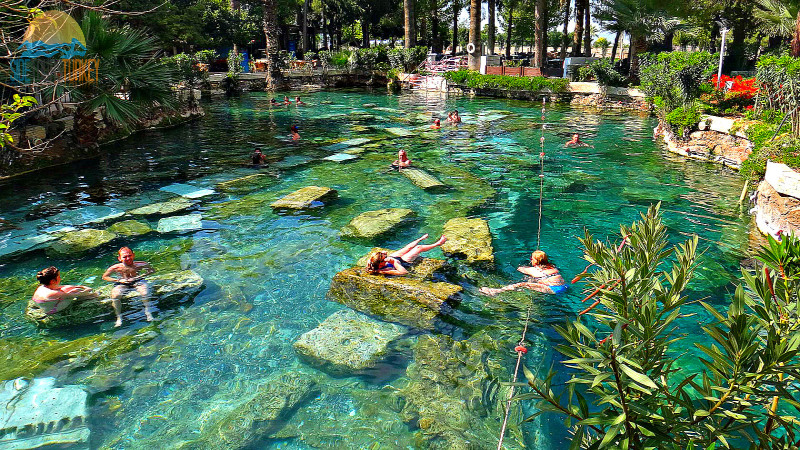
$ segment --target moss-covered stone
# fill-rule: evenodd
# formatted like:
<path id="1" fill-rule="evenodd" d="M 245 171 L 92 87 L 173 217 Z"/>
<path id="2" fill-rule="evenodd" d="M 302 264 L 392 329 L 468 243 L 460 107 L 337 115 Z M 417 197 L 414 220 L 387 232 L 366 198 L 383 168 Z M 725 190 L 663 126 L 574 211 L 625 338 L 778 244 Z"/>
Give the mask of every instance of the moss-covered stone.
<path id="1" fill-rule="evenodd" d="M 132 215 L 142 216 L 159 215 L 167 215 L 186 210 L 194 205 L 194 202 L 183 197 L 177 197 L 167 201 L 156 203 L 131 210 L 128 213 Z"/>
<path id="2" fill-rule="evenodd" d="M 452 268 L 445 260 L 421 257 L 417 259 L 409 270 L 407 277 L 423 280 L 432 281 L 436 275 L 444 276 L 452 273 Z M 379 247 L 375 247 L 357 261 L 356 266 L 365 268 L 369 260 L 374 254 L 380 251 L 390 254 L 395 250 Z"/>
<path id="3" fill-rule="evenodd" d="M 56 363 L 74 357 L 80 352 L 91 348 L 107 338 L 103 333 L 99 335 L 89 336 L 70 341 L 48 340 L 44 341 L 40 339 L 24 337 L 0 339 L 0 380 L 6 380 L 21 377 L 34 377 Z"/>
<path id="4" fill-rule="evenodd" d="M 317 382 L 301 372 L 284 372 L 268 379 L 256 389 L 252 396 L 237 407 L 220 415 L 218 420 L 208 420 L 211 425 L 202 429 L 199 438 L 180 446 L 181 449 L 236 449 L 247 448 L 260 440 L 271 436 L 282 428 L 286 419 L 303 403 L 318 393 Z"/>
<path id="5" fill-rule="evenodd" d="M 146 234 L 154 231 L 150 226 L 150 225 L 145 222 L 134 220 L 127 220 L 125 221 L 115 223 L 106 229 L 108 231 L 114 233 L 120 236 L 137 236 Z"/>
<path id="6" fill-rule="evenodd" d="M 418 168 L 406 168 L 400 170 L 400 172 L 420 188 L 428 190 L 437 190 L 446 188 L 446 185 L 430 173 Z"/>
<path id="7" fill-rule="evenodd" d="M 83 253 L 103 245 L 111 241 L 118 236 L 114 233 L 106 230 L 92 229 L 84 229 L 82 230 L 72 231 L 64 233 L 61 238 L 51 243 L 48 252 L 59 256 L 75 255 Z"/>
<path id="8" fill-rule="evenodd" d="M 344 237 L 371 239 L 391 231 L 414 215 L 413 211 L 409 209 L 399 208 L 389 208 L 365 212 L 352 219 L 349 224 L 342 228 L 341 232 Z"/>
<path id="9" fill-rule="evenodd" d="M 268 184 L 275 179 L 273 177 L 263 173 L 258 173 L 219 183 L 216 186 L 218 190 L 225 192 L 242 192 L 251 191 Z"/>
<path id="10" fill-rule="evenodd" d="M 446 222 L 443 228 L 443 234 L 449 239 L 442 246 L 442 250 L 446 255 L 466 258 L 467 263 L 487 267 L 494 266 L 494 257 L 492 243 L 492 236 L 487 222 L 479 218 L 470 219 L 466 218 L 454 218 Z"/>
<path id="11" fill-rule="evenodd" d="M 355 267 L 339 272 L 334 276 L 328 293 L 328 297 L 358 311 L 381 318 L 386 321 L 399 323 L 423 329 L 434 329 L 439 315 L 448 311 L 447 301 L 456 301 L 462 287 L 445 282 L 426 281 L 433 273 L 444 267 L 444 261 L 438 264 L 426 258 L 412 268 L 408 276 L 398 277 L 368 274 L 364 267 Z"/>
<path id="12" fill-rule="evenodd" d="M 48 315 L 34 302 L 30 300 L 26 309 L 26 318 L 42 328 L 53 328 L 78 325 L 104 319 L 113 313 L 110 296 L 113 285 L 107 285 L 97 290 L 98 297 L 93 299 L 77 300 L 64 310 L 52 315 Z M 202 288 L 204 281 L 196 272 L 189 270 L 184 271 L 158 274 L 149 277 L 151 299 L 164 306 L 180 302 L 194 297 Z M 122 298 L 123 310 L 139 295 L 134 292 L 129 292 Z"/>
<path id="13" fill-rule="evenodd" d="M 323 202 L 334 199 L 337 195 L 337 191 L 327 187 L 311 186 L 307 186 L 279 199 L 271 204 L 272 207 L 278 209 L 304 209 L 316 206 L 320 206 L 324 204 Z"/>
<path id="14" fill-rule="evenodd" d="M 323 321 L 318 327 L 303 334 L 294 344 L 294 349 L 310 363 L 336 374 L 347 374 L 371 368 L 387 354 L 388 346 L 406 331 L 403 327 L 375 320 L 346 308 L 333 314 Z"/>

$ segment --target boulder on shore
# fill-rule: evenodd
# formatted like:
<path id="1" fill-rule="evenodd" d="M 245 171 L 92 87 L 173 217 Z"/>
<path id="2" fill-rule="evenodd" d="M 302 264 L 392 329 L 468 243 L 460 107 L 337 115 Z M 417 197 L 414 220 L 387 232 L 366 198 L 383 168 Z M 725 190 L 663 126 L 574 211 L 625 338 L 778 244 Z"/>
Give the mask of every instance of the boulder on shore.
<path id="1" fill-rule="evenodd" d="M 332 314 L 317 327 L 303 334 L 294 344 L 295 351 L 311 363 L 335 374 L 348 374 L 371 368 L 386 355 L 388 346 L 406 331 L 404 327 L 375 320 L 352 310 L 346 309 Z"/>
<path id="2" fill-rule="evenodd" d="M 780 234 L 791 234 L 800 235 L 800 199 L 795 198 L 787 195 L 781 195 L 768 181 L 764 180 L 758 185 L 755 211 L 756 225 L 760 231 L 764 234 L 773 236 L 773 238 L 778 239 Z"/>
<path id="3" fill-rule="evenodd" d="M 391 231 L 396 227 L 401 224 L 414 215 L 413 210 L 402 208 L 389 208 L 365 212 L 352 219 L 349 224 L 342 228 L 341 232 L 344 237 L 371 239 Z"/>
<path id="4" fill-rule="evenodd" d="M 432 281 L 432 276 L 446 268 L 446 261 L 424 258 L 420 258 L 411 269 L 409 274 L 401 277 L 369 274 L 363 266 L 370 255 L 382 249 L 375 249 L 360 261 L 360 267 L 349 268 L 338 273 L 333 277 L 328 293 L 329 298 L 363 313 L 374 316 L 386 321 L 398 323 L 422 329 L 434 329 L 439 315 L 446 312 L 449 307 L 444 303 L 458 300 L 458 294 L 463 290 L 460 286 L 445 282 Z"/>
<path id="5" fill-rule="evenodd" d="M 79 230 L 66 232 L 57 240 L 51 243 L 48 251 L 57 255 L 64 256 L 68 255 L 72 256 L 83 253 L 108 243 L 117 237 L 117 234 L 106 230 L 92 229 L 83 229 Z"/>
<path id="6" fill-rule="evenodd" d="M 487 267 L 494 266 L 494 257 L 492 243 L 492 236 L 487 222 L 479 218 L 469 219 L 464 217 L 451 219 L 444 224 L 443 233 L 448 239 L 442 246 L 442 250 L 446 255 L 466 258 L 466 263 Z"/>
<path id="7" fill-rule="evenodd" d="M 201 448 L 213 450 L 248 448 L 262 439 L 272 436 L 284 426 L 287 419 L 301 404 L 318 394 L 317 382 L 308 375 L 300 372 L 284 372 L 267 380 L 257 388 L 251 397 L 235 408 L 220 415 L 218 421 L 213 417 L 207 422 L 211 425 L 203 428 L 198 439 L 185 443 L 180 449 L 192 449 Z"/>
<path id="8" fill-rule="evenodd" d="M 271 204 L 272 208 L 281 209 L 304 209 L 317 206 L 323 206 L 325 201 L 331 200 L 337 197 L 337 191 L 328 187 L 306 186 L 277 200 Z"/>
<path id="9" fill-rule="evenodd" d="M 90 323 L 114 313 L 110 297 L 113 286 L 109 284 L 96 290 L 97 298 L 77 299 L 65 309 L 52 315 L 48 315 L 33 300 L 29 300 L 26 310 L 26 318 L 42 328 L 55 328 Z M 181 302 L 193 298 L 202 288 L 204 281 L 202 277 L 192 270 L 151 275 L 147 279 L 150 286 L 150 295 L 151 301 L 164 305 Z M 121 298 L 124 311 L 138 295 L 136 292 L 130 292 Z"/>

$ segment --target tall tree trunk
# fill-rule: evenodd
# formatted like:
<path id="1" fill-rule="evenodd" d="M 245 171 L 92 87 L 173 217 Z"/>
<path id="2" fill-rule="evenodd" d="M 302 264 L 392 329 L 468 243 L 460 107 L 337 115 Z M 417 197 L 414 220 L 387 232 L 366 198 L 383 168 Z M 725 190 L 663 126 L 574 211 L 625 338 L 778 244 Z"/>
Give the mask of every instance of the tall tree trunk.
<path id="1" fill-rule="evenodd" d="M 568 28 L 570 16 L 570 0 L 562 0 L 564 5 L 564 18 L 563 31 L 562 46 L 560 54 L 560 57 L 562 61 L 565 59 L 568 45 Z"/>
<path id="2" fill-rule="evenodd" d="M 584 0 L 584 4 L 583 8 L 584 14 L 584 55 L 588 57 L 592 57 L 591 38 L 591 23 L 590 4 L 589 0 Z"/>
<path id="3" fill-rule="evenodd" d="M 369 23 L 366 17 L 365 16 L 362 20 L 361 26 L 362 30 L 362 47 L 365 48 L 369 48 L 370 46 L 369 27 Z"/>
<path id="4" fill-rule="evenodd" d="M 404 47 L 408 49 L 415 46 L 416 32 L 414 29 L 413 0 L 403 0 L 404 14 Z"/>
<path id="5" fill-rule="evenodd" d="M 308 31 L 308 17 L 310 2 L 312 0 L 305 0 L 303 6 L 303 11 L 302 34 L 302 50 L 304 54 L 308 51 L 310 47 Z"/>
<path id="6" fill-rule="evenodd" d="M 229 4 L 230 8 L 234 13 L 235 15 L 238 10 L 239 10 L 240 6 L 239 0 L 230 0 Z M 232 42 L 232 48 L 231 52 L 234 54 L 238 54 L 238 46 L 236 42 Z M 237 18 L 238 21 L 238 15 L 236 18 Z"/>
<path id="7" fill-rule="evenodd" d="M 96 148 L 99 137 L 99 131 L 93 109 L 89 107 L 86 102 L 78 103 L 74 116 L 75 136 L 78 146 L 82 148 Z M 15 144 L 22 145 L 23 139 Z"/>
<path id="8" fill-rule="evenodd" d="M 747 65 L 747 60 L 745 52 L 745 40 L 748 35 L 748 29 L 745 25 L 746 21 L 742 20 L 734 25 L 730 33 L 731 33 L 733 38 L 730 47 L 728 45 L 730 58 L 733 62 L 733 66 L 727 68 L 735 70 L 744 70 Z"/>
<path id="9" fill-rule="evenodd" d="M 417 36 L 416 43 L 419 45 L 424 45 L 429 48 L 429 44 L 427 40 L 427 34 L 428 36 L 427 29 L 428 23 L 427 18 L 423 16 L 422 18 L 416 17 L 420 21 L 416 27 L 419 33 L 418 38 Z"/>
<path id="10" fill-rule="evenodd" d="M 487 55 L 494 55 L 495 41 L 495 32 L 496 34 L 495 24 L 496 0 L 488 0 L 487 3 L 488 8 L 487 48 Z"/>
<path id="11" fill-rule="evenodd" d="M 612 50 L 610 61 L 613 67 L 615 60 L 617 51 L 620 38 L 622 32 L 618 31 L 615 38 L 613 45 Z"/>
<path id="12" fill-rule="evenodd" d="M 432 13 L 432 51 L 435 53 L 442 53 L 442 40 L 440 31 L 439 5 L 437 0 L 431 0 L 430 5 Z"/>
<path id="13" fill-rule="evenodd" d="M 545 12 L 546 4 L 546 0 L 536 0 L 535 5 L 535 29 L 534 34 L 535 42 L 534 67 L 539 68 L 544 67 L 545 57 L 545 41 L 544 37 L 546 33 Z"/>
<path id="14" fill-rule="evenodd" d="M 630 64 L 629 69 L 629 78 L 635 82 L 638 81 L 639 63 L 639 59 L 638 55 L 647 50 L 647 44 L 646 37 L 631 34 L 630 42 L 629 57 Z"/>
<path id="15" fill-rule="evenodd" d="M 321 11 L 320 9 L 321 16 L 322 38 L 322 45 L 325 50 L 329 50 L 328 41 L 328 30 L 326 18 L 325 11 L 324 3 L 321 3 Z"/>
<path id="16" fill-rule="evenodd" d="M 800 11 L 798 11 L 794 36 L 791 42 L 791 53 L 793 57 L 800 57 Z"/>
<path id="17" fill-rule="evenodd" d="M 719 37 L 720 31 L 719 25 L 715 20 L 712 25 L 710 40 L 710 44 L 709 53 L 713 54 L 717 52 L 719 48 L 717 44 L 717 38 Z"/>
<path id="18" fill-rule="evenodd" d="M 455 56 L 456 52 L 456 48 L 458 43 L 458 18 L 460 7 L 459 0 L 453 0 L 453 34 L 451 55 Z"/>
<path id="19" fill-rule="evenodd" d="M 266 66 L 265 83 L 267 91 L 275 91 L 275 78 L 280 75 L 277 65 L 278 43 L 277 16 L 275 0 L 262 0 L 263 11 L 262 24 L 263 30 L 265 34 L 266 50 Z"/>
<path id="20" fill-rule="evenodd" d="M 576 22 L 574 31 L 573 44 L 571 55 L 574 56 L 581 56 L 581 47 L 583 35 L 584 14 L 583 9 L 584 5 L 583 0 L 575 0 L 575 4 Z"/>
<path id="21" fill-rule="evenodd" d="M 481 0 L 470 0 L 470 18 L 469 39 L 469 43 L 474 46 L 474 51 L 468 56 L 468 65 L 471 70 L 480 70 L 481 42 Z"/>
<path id="22" fill-rule="evenodd" d="M 510 58 L 511 54 L 511 42 L 513 27 L 513 9 L 514 5 L 513 2 L 508 5 L 509 11 L 508 9 L 509 17 L 506 32 L 506 43 L 505 54 L 506 58 Z"/>

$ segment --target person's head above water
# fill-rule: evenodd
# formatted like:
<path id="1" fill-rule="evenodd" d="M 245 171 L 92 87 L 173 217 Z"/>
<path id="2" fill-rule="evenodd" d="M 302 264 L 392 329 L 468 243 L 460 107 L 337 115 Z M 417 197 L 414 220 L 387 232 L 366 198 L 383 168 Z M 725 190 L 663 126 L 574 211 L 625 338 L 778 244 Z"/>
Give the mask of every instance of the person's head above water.
<path id="1" fill-rule="evenodd" d="M 367 266 L 367 271 L 370 273 L 377 273 L 379 270 L 381 265 L 384 261 L 388 255 L 388 253 L 383 251 L 377 251 L 369 260 Z"/>
<path id="2" fill-rule="evenodd" d="M 118 252 L 118 260 L 126 265 L 132 265 L 134 261 L 135 253 L 128 247 L 121 247 Z"/>
<path id="3" fill-rule="evenodd" d="M 578 133 L 574 133 L 572 136 L 572 140 L 575 141 L 579 141 L 580 139 L 580 135 Z"/>
<path id="4" fill-rule="evenodd" d="M 290 131 L 294 133 L 298 133 L 299 129 L 297 125 L 293 125 L 290 130 Z"/>
<path id="5" fill-rule="evenodd" d="M 44 286 L 49 286 L 53 284 L 58 284 L 60 278 L 60 274 L 58 268 L 51 266 L 38 272 L 36 277 L 40 284 Z"/>
<path id="6" fill-rule="evenodd" d="M 551 264 L 546 253 L 540 250 L 535 250 L 531 255 L 531 264 L 534 266 L 538 265 L 542 265 L 546 266 Z"/>
<path id="7" fill-rule="evenodd" d="M 434 120 L 434 124 L 438 126 L 439 124 L 440 126 L 440 118 L 439 120 L 438 118 Z"/>

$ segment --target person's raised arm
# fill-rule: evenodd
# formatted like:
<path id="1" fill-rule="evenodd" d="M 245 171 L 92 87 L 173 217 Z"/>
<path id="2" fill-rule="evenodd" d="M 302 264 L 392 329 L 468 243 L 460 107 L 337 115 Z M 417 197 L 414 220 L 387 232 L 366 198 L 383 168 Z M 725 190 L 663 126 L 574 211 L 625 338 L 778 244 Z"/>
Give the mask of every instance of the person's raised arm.
<path id="1" fill-rule="evenodd" d="M 525 275 L 533 277 L 537 276 L 533 267 L 527 266 L 521 266 L 517 268 L 517 270 Z"/>
<path id="2" fill-rule="evenodd" d="M 114 266 L 109 267 L 102 276 L 102 279 L 109 282 L 115 282 L 120 281 L 116 278 L 114 278 L 110 276 L 116 272 L 116 265 L 112 265 Z"/>

